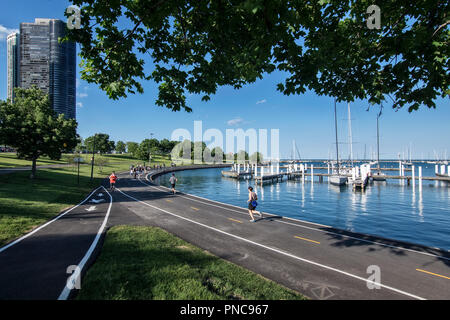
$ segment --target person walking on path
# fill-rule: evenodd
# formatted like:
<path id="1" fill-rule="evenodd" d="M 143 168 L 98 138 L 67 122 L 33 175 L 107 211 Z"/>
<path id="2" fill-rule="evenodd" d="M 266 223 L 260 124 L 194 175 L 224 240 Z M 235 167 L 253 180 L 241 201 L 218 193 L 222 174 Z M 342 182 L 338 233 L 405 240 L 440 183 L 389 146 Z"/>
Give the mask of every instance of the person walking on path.
<path id="1" fill-rule="evenodd" d="M 115 184 L 117 180 L 117 175 L 116 177 L 114 170 L 110 176 L 109 175 L 110 185 L 110 191 L 112 191 L 112 193 L 115 189 Z"/>
<path id="2" fill-rule="evenodd" d="M 248 188 L 249 193 L 248 206 L 249 214 L 251 218 L 250 222 L 255 222 L 255 218 L 254 218 L 253 214 L 258 213 L 261 218 L 262 218 L 262 214 L 260 211 L 259 213 L 255 210 L 257 206 L 257 194 L 254 192 L 252 187 L 250 185 Z"/>
<path id="3" fill-rule="evenodd" d="M 176 192 L 175 187 L 176 181 L 177 183 L 177 178 L 176 178 L 174 173 L 172 173 L 172 175 L 169 179 L 170 185 L 171 183 L 171 188 L 172 188 L 171 190 L 174 195 Z"/>

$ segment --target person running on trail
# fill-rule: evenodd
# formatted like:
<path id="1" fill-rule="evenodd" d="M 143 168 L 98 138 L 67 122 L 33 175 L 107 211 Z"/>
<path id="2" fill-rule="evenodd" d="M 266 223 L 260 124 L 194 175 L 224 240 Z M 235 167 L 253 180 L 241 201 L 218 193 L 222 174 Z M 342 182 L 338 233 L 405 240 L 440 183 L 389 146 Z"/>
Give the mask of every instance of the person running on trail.
<path id="1" fill-rule="evenodd" d="M 251 218 L 250 222 L 255 222 L 255 218 L 254 218 L 253 214 L 257 213 L 259 214 L 261 218 L 263 217 L 261 212 L 259 212 L 259 213 L 255 210 L 257 205 L 257 194 L 254 192 L 252 187 L 250 185 L 248 188 L 249 193 L 248 206 L 249 214 Z"/>
<path id="2" fill-rule="evenodd" d="M 110 185 L 110 190 L 113 191 L 114 191 L 115 187 L 115 184 L 118 178 L 117 177 L 115 174 L 114 170 L 110 176 L 109 175 Z"/>
<path id="3" fill-rule="evenodd" d="M 169 179 L 169 181 L 171 185 L 171 190 L 174 195 L 176 192 L 175 187 L 176 181 L 177 183 L 177 178 L 176 178 L 174 173 L 172 173 L 172 175 Z"/>

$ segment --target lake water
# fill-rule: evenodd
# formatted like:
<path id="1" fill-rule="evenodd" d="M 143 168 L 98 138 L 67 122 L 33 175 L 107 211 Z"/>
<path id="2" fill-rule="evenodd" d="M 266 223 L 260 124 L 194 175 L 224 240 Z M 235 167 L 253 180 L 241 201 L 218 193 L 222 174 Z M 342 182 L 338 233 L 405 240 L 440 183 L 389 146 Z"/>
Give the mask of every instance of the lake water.
<path id="1" fill-rule="evenodd" d="M 351 186 L 337 187 L 329 184 L 326 177 L 321 183 L 316 176 L 312 184 L 308 176 L 305 182 L 282 179 L 284 182 L 256 186 L 253 180 L 238 180 L 222 177 L 220 171 L 229 169 L 212 169 L 190 170 L 175 173 L 178 179 L 177 189 L 181 191 L 213 200 L 246 208 L 248 196 L 247 186 L 253 186 L 258 195 L 258 210 L 270 213 L 322 224 L 350 231 L 373 235 L 450 250 L 450 183 L 423 180 L 421 187 L 417 180 L 418 172 L 417 166 L 422 166 L 423 176 L 434 176 L 435 165 L 423 163 L 415 163 L 416 171 L 416 182 L 414 186 L 398 180 L 390 180 L 386 182 L 375 182 L 368 185 L 365 192 L 353 191 Z M 168 175 L 158 178 L 160 184 L 169 186 Z M 382 167 L 399 168 L 397 163 L 382 163 Z M 314 173 L 326 173 L 327 170 L 314 169 Z M 399 175 L 398 170 L 386 173 L 392 175 Z M 315 162 L 314 166 L 327 166 Z M 409 170 L 406 175 L 412 175 Z"/>

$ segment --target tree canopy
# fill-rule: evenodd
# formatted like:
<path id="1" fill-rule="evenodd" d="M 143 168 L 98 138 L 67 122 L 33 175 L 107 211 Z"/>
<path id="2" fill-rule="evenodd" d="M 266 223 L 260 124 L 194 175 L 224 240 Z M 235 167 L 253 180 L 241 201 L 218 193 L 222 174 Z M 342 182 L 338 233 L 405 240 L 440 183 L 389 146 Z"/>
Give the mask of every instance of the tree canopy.
<path id="1" fill-rule="evenodd" d="M 127 148 L 127 152 L 131 154 L 133 158 L 138 158 L 138 156 L 139 144 L 136 142 L 132 142 L 130 141 L 126 143 Z"/>
<path id="2" fill-rule="evenodd" d="M 66 119 L 63 114 L 57 115 L 52 108 L 48 96 L 41 90 L 34 86 L 28 89 L 18 88 L 15 89 L 15 98 L 14 103 L 0 101 L 0 135 L 5 144 L 14 147 L 17 151 L 17 157 L 32 161 L 32 171 L 31 178 L 34 178 L 36 173 L 36 161 L 41 156 L 47 156 L 55 160 L 60 160 L 62 152 L 68 152 L 73 150 L 79 141 L 79 138 L 76 132 L 77 122 L 73 119 Z"/>
<path id="3" fill-rule="evenodd" d="M 97 133 L 93 136 L 89 136 L 91 137 L 86 138 L 84 142 L 87 149 L 87 151 L 91 152 L 95 150 L 95 152 L 99 152 L 102 154 L 109 153 L 113 150 L 115 149 L 115 142 L 109 140 L 109 135 L 104 133 Z M 95 142 L 95 149 L 94 147 L 94 140 Z"/>
<path id="4" fill-rule="evenodd" d="M 285 80 L 277 85 L 277 89 L 286 95 L 303 93 L 307 90 L 334 97 L 339 101 L 352 101 L 356 99 L 368 99 L 370 103 L 378 103 L 389 97 L 394 108 L 408 107 L 408 111 L 417 110 L 421 104 L 434 109 L 436 97 L 449 96 L 449 2 L 439 0 L 387 0 L 380 2 L 380 29 L 370 29 L 366 23 L 371 14 L 366 11 L 373 2 L 368 0 L 343 1 L 339 0 L 301 1 L 266 0 L 196 1 L 175 0 L 171 1 L 154 0 L 142 1 L 123 0 L 111 1 L 73 0 L 81 9 L 81 28 L 70 30 L 68 38 L 81 44 L 82 79 L 97 84 L 113 99 L 144 91 L 140 81 L 153 80 L 160 86 L 156 104 L 174 110 L 193 110 L 186 103 L 186 93 L 201 94 L 203 100 L 209 100 L 219 86 L 229 85 L 238 88 L 278 69 L 286 75 Z M 145 66 L 146 57 L 151 59 L 151 67 Z"/>
<path id="5" fill-rule="evenodd" d="M 115 150 L 120 153 L 124 153 L 126 150 L 126 144 L 122 141 L 117 141 L 116 145 Z"/>

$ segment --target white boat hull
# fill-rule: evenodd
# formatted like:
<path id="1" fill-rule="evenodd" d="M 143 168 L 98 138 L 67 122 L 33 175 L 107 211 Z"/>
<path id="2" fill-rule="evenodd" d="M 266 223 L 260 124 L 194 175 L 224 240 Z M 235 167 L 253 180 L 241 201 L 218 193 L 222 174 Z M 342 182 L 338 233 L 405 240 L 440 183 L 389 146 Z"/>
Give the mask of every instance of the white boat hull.
<path id="1" fill-rule="evenodd" d="M 342 185 L 346 184 L 347 180 L 347 178 L 348 177 L 344 176 L 333 175 L 329 177 L 329 179 L 330 183 L 334 185 Z"/>

